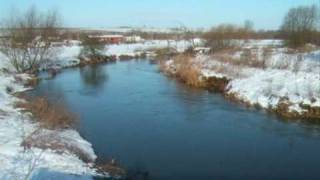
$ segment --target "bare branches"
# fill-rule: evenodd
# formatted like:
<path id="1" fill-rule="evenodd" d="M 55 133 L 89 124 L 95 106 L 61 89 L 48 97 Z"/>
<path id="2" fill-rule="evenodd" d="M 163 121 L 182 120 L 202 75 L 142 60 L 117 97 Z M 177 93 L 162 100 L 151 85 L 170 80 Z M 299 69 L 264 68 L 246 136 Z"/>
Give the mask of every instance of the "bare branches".
<path id="1" fill-rule="evenodd" d="M 19 72 L 30 72 L 35 71 L 42 65 L 47 62 L 50 51 L 51 43 L 57 38 L 58 32 L 58 27 L 60 24 L 59 17 L 57 11 L 49 11 L 45 13 L 40 12 L 34 7 L 30 7 L 25 13 L 16 15 L 11 15 L 7 20 L 5 24 L 5 30 L 6 38 L 2 39 L 0 46 L 0 51 L 6 55 L 9 59 L 11 63 L 15 68 Z"/>
<path id="2" fill-rule="evenodd" d="M 86 34 L 82 34 L 81 37 L 83 47 L 81 51 L 81 56 L 84 56 L 86 58 L 96 58 L 102 55 L 102 52 L 105 48 L 105 43 L 104 43 L 98 39 L 90 37 Z"/>
<path id="3" fill-rule="evenodd" d="M 244 27 L 234 25 L 230 24 L 223 24 L 213 28 L 208 32 L 204 34 L 203 38 L 207 41 L 207 45 L 214 51 L 223 49 L 227 48 L 231 48 L 235 46 L 237 43 L 236 39 L 237 40 L 242 39 L 247 39 L 249 38 L 249 34 L 252 32 L 253 24 L 251 21 L 246 21 Z"/>
<path id="4" fill-rule="evenodd" d="M 317 6 L 315 5 L 311 5 L 313 6 L 298 6 L 300 7 L 290 9 L 286 16 L 285 16 L 283 24 L 281 28 L 284 33 L 287 37 L 288 45 L 295 47 L 301 46 L 306 44 L 307 43 L 311 43 L 315 41 L 314 35 L 316 34 L 317 28 L 317 24 L 319 21 L 319 10 Z"/>

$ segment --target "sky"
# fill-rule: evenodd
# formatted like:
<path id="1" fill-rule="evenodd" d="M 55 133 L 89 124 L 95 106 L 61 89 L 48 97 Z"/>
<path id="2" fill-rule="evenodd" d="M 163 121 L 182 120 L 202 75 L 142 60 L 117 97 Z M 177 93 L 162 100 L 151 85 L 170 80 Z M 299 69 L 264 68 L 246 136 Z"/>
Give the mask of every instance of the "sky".
<path id="1" fill-rule="evenodd" d="M 33 5 L 41 10 L 56 9 L 58 10 L 63 20 L 63 25 L 67 27 L 81 27 L 100 28 L 126 26 L 143 27 L 176 27 L 185 26 L 195 28 L 208 28 L 222 23 L 243 24 L 245 20 L 251 20 L 254 24 L 255 29 L 278 29 L 282 22 L 282 20 L 289 8 L 302 5 L 320 4 L 320 0 L 0 0 L 0 19 L 7 17 L 12 10 L 17 11 L 22 11 Z"/>

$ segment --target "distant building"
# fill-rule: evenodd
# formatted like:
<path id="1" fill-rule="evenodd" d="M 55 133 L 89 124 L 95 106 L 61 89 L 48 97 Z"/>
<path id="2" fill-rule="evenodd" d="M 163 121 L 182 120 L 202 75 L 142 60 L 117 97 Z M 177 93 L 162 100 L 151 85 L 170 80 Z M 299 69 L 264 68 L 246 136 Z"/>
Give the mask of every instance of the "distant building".
<path id="1" fill-rule="evenodd" d="M 144 40 L 139 36 L 134 35 L 132 36 L 127 36 L 125 37 L 125 41 L 128 43 L 136 43 L 141 42 Z"/>
<path id="2" fill-rule="evenodd" d="M 123 35 L 89 35 L 88 37 L 90 38 L 97 39 L 101 42 L 103 42 L 107 44 L 119 44 L 123 42 L 124 42 L 125 39 Z"/>

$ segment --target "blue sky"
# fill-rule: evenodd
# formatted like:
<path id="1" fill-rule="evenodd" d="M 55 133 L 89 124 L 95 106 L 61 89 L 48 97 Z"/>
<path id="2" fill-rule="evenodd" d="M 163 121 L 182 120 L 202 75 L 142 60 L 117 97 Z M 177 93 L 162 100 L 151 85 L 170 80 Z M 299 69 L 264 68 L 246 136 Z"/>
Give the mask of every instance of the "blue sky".
<path id="1" fill-rule="evenodd" d="M 64 25 L 71 27 L 94 27 L 98 28 L 105 27 L 128 26 L 168 27 L 176 27 L 182 24 L 189 27 L 210 27 L 222 23 L 229 23 L 242 24 L 247 18 L 253 21 L 256 29 L 277 29 L 280 25 L 285 14 L 290 7 L 301 5 L 319 4 L 320 0 L 0 0 L 0 18 L 4 17 L 13 9 L 23 10 L 34 4 L 39 9 L 48 9 L 53 8 L 58 9 L 63 18 Z"/>

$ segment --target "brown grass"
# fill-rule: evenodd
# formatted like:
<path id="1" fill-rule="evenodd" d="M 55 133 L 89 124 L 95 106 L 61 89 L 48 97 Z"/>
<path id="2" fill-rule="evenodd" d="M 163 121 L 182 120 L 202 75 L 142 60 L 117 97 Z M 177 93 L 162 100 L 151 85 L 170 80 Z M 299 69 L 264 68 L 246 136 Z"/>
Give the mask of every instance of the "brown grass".
<path id="1" fill-rule="evenodd" d="M 176 55 L 177 55 L 177 53 L 176 49 L 172 48 L 161 48 L 159 49 L 150 49 L 150 51 L 153 51 L 156 55 L 155 59 L 158 60 L 167 60 Z"/>
<path id="2" fill-rule="evenodd" d="M 176 76 L 188 85 L 190 86 L 197 87 L 202 87 L 203 85 L 203 83 L 200 78 L 201 76 L 199 69 L 192 62 L 192 56 L 183 54 L 181 54 L 179 55 L 174 57 L 174 63 L 177 69 L 176 70 Z"/>
<path id="3" fill-rule="evenodd" d="M 35 119 L 39 122 L 41 127 L 49 129 L 65 129 L 74 127 L 78 119 L 76 115 L 68 111 L 65 105 L 66 104 L 60 103 L 50 103 L 47 99 L 42 97 L 38 97 L 38 98 L 31 99 L 24 102 L 17 103 L 17 107 L 21 108 L 28 112 L 31 112 Z"/>
<path id="4" fill-rule="evenodd" d="M 39 83 L 41 79 L 37 77 L 34 75 L 30 75 L 30 78 L 26 80 L 25 81 L 22 77 L 18 76 L 15 76 L 15 81 L 18 83 L 20 83 L 27 87 L 33 87 L 39 84 Z"/>
<path id="5" fill-rule="evenodd" d="M 232 55 L 233 50 L 229 50 L 232 52 L 225 51 L 221 51 L 217 53 L 214 54 L 213 57 L 216 60 L 220 62 L 229 64 L 237 66 L 245 66 L 249 67 L 262 68 L 262 69 L 266 68 L 267 63 L 270 57 L 271 57 L 272 49 L 268 48 L 264 48 L 263 51 L 262 59 L 260 59 L 255 49 L 243 49 L 243 53 L 242 53 L 240 58 L 234 58 Z"/>
<path id="6" fill-rule="evenodd" d="M 225 78 L 210 77 L 206 79 L 206 85 L 209 90 L 215 92 L 224 94 L 225 92 L 226 94 L 226 90 L 228 83 L 229 85 L 230 80 L 224 77 Z"/>
<path id="7" fill-rule="evenodd" d="M 210 68 L 212 70 L 217 73 L 228 75 L 228 77 L 239 78 L 243 77 L 244 76 L 243 71 L 243 66 L 229 65 L 224 64 L 221 64 L 214 66 Z"/>
<path id="8" fill-rule="evenodd" d="M 68 137 L 62 136 L 58 133 L 55 131 L 42 131 L 42 129 L 38 129 L 31 134 L 25 138 L 21 144 L 24 148 L 25 149 L 30 149 L 31 147 L 35 147 L 40 149 L 45 150 L 49 149 L 56 152 L 57 153 L 62 154 L 66 152 L 69 152 L 76 155 L 83 161 L 87 163 L 91 163 L 95 161 L 95 159 L 82 148 L 78 144 L 77 142 L 72 139 Z"/>
<path id="9" fill-rule="evenodd" d="M 114 160 L 109 161 L 111 162 L 107 162 L 99 163 L 96 165 L 99 172 L 104 173 L 109 173 L 111 176 L 116 177 L 125 177 L 127 173 L 126 172 L 123 168 L 122 168 L 115 162 L 114 161 Z"/>
<path id="10" fill-rule="evenodd" d="M 167 60 L 158 60 L 158 67 L 160 72 L 161 72 L 168 73 L 166 72 L 168 67 L 167 68 L 166 61 Z"/>
<path id="11" fill-rule="evenodd" d="M 25 84 L 25 86 L 30 87 L 28 86 L 33 87 L 39 84 L 40 80 L 40 79 L 36 77 L 33 77 L 29 79 Z"/>

